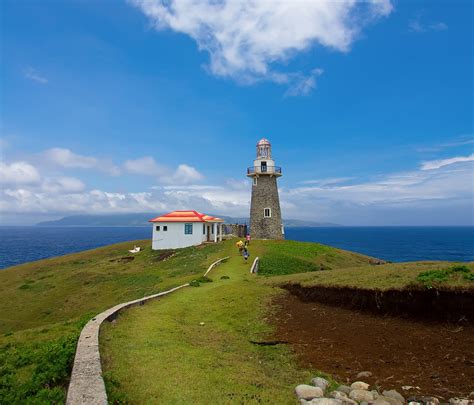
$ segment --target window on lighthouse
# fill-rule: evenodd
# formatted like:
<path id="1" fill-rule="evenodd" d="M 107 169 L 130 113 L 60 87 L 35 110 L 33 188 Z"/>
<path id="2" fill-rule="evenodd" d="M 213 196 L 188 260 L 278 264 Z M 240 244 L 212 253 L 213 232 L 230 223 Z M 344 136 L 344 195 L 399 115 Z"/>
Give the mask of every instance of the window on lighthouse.
<path id="1" fill-rule="evenodd" d="M 256 186 L 257 184 L 257 177 L 253 177 L 253 185 Z"/>
<path id="2" fill-rule="evenodd" d="M 264 211 L 264 218 L 270 218 L 271 216 L 271 208 L 265 208 Z"/>

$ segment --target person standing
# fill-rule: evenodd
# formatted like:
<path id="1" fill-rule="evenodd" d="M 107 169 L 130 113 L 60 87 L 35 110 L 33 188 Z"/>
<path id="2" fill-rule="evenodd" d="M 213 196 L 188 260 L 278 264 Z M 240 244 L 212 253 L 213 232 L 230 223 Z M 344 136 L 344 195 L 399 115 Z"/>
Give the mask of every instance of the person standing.
<path id="1" fill-rule="evenodd" d="M 251 240 L 250 234 L 247 234 L 246 236 L 246 240 L 248 246 L 250 243 L 250 238 Z"/>
<path id="2" fill-rule="evenodd" d="M 243 255 L 245 262 L 246 264 L 249 257 L 250 254 L 249 253 L 247 247 L 244 247 L 243 251 Z"/>

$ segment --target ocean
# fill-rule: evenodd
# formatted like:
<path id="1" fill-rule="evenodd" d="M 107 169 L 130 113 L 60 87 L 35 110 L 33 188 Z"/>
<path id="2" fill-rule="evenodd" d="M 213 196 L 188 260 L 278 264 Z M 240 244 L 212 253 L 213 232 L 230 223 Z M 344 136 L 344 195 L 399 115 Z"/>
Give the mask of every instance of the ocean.
<path id="1" fill-rule="evenodd" d="M 286 228 L 286 238 L 301 241 L 317 242 L 395 262 L 427 260 L 441 260 L 465 262 L 474 260 L 474 227 L 320 227 L 318 228 Z M 33 227 L 0 227 L 0 269 L 19 264 L 94 248 L 124 241 L 151 238 L 151 227 Z"/>

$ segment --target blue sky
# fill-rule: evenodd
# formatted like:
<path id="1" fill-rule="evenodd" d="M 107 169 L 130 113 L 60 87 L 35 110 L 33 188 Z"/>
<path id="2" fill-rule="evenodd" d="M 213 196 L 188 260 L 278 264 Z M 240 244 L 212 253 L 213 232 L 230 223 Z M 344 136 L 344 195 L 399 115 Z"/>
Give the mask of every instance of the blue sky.
<path id="1" fill-rule="evenodd" d="M 250 184 L 244 173 L 254 158 L 256 142 L 263 136 L 271 140 L 276 163 L 282 166 L 285 174 L 279 181 L 283 216 L 352 225 L 474 225 L 473 208 L 473 6 L 471 1 L 263 2 L 166 1 L 153 0 L 113 1 L 2 1 L 1 175 L 1 221 L 5 224 L 23 224 L 80 213 L 159 212 L 177 209 L 196 209 L 211 213 L 244 216 L 249 212 Z"/>

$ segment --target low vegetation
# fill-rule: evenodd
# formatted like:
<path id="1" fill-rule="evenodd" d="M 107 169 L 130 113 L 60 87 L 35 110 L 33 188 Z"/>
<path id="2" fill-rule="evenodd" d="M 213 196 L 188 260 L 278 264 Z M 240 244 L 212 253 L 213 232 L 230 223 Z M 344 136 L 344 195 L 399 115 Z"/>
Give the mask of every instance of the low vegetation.
<path id="1" fill-rule="evenodd" d="M 472 281 L 474 270 L 474 263 L 460 264 L 455 264 L 448 262 L 415 262 L 411 263 L 389 263 L 381 265 L 364 265 L 356 267 L 340 268 L 329 271 L 295 274 L 291 276 L 284 276 L 268 280 L 267 282 L 273 284 L 298 283 L 305 287 L 318 286 L 352 287 L 357 288 L 385 290 L 390 289 L 400 289 L 416 287 L 429 288 L 433 287 L 442 288 L 474 288 Z"/>
<path id="2" fill-rule="evenodd" d="M 105 324 L 101 334 L 101 346 L 109 395 L 115 403 L 144 403 L 151 397 L 162 403 L 192 402 L 209 403 L 216 401 L 293 403 L 292 388 L 298 382 L 307 381 L 318 371 L 299 368 L 286 345 L 265 346 L 252 343 L 264 341 L 271 331 L 265 320 L 272 310 L 271 301 L 275 295 L 285 293 L 278 287 L 289 281 L 309 285 L 339 285 L 383 289 L 410 285 L 472 288 L 474 265 L 442 262 L 408 263 L 375 265 L 372 258 L 318 244 L 289 241 L 252 241 L 250 246 L 251 258 L 260 257 L 260 275 L 249 275 L 250 262 L 246 264 L 231 240 L 217 245 L 213 244 L 171 251 L 152 252 L 149 241 L 135 241 L 13 267 L 0 272 L 0 403 L 63 403 L 77 339 L 83 324 L 94 315 L 118 303 L 134 299 L 187 283 L 200 288 L 189 288 L 154 302 L 125 311 L 113 324 Z M 229 260 L 215 268 L 206 278 L 202 276 L 210 263 L 224 256 L 232 256 Z M 144 249 L 138 255 L 130 255 L 127 250 L 135 245 Z"/>

